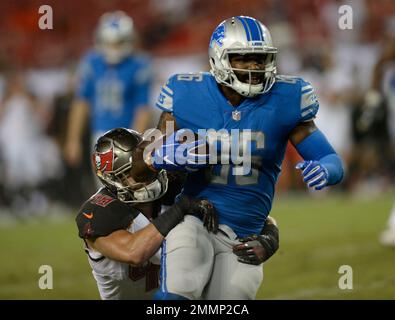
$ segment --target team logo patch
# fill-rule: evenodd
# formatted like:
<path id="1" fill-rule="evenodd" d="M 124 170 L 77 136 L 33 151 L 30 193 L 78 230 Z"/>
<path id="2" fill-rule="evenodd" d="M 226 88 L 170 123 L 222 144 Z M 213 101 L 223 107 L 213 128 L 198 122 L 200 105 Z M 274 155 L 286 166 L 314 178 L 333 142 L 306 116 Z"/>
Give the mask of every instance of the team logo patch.
<path id="1" fill-rule="evenodd" d="M 214 32 L 211 38 L 210 43 L 210 47 L 213 47 L 216 42 L 218 45 L 218 46 L 222 47 L 223 43 L 223 40 L 225 36 L 225 27 L 222 23 L 222 25 L 218 26 Z"/>
<path id="2" fill-rule="evenodd" d="M 105 207 L 112 202 L 116 200 L 115 199 L 109 196 L 101 194 L 97 194 L 90 199 L 90 203 L 103 207 Z"/>
<path id="3" fill-rule="evenodd" d="M 105 172 L 108 171 L 112 171 L 113 169 L 113 153 L 112 149 L 105 153 L 97 153 L 92 156 L 92 159 L 95 167 L 97 171 Z"/>

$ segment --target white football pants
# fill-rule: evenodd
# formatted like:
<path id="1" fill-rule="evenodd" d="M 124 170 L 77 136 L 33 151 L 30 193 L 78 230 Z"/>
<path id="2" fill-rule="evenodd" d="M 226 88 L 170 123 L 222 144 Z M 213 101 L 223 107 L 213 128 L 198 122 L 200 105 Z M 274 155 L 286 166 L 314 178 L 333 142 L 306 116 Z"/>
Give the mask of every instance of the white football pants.
<path id="1" fill-rule="evenodd" d="M 263 272 L 262 265 L 256 266 L 238 262 L 237 257 L 232 251 L 233 246 L 240 243 L 232 229 L 225 225 L 218 226 L 221 230 L 216 235 L 207 231 L 203 226 L 202 221 L 195 217 L 187 215 L 183 222 L 176 226 L 167 236 L 162 247 L 161 290 L 183 296 L 189 299 L 238 299 L 242 300 L 255 299 L 256 294 L 263 279 Z"/>

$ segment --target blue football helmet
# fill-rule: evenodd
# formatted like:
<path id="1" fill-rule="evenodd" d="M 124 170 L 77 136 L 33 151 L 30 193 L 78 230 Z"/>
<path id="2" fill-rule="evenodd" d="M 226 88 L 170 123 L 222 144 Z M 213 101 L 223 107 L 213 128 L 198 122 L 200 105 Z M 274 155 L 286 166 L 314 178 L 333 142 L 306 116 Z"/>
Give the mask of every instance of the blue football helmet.
<path id="1" fill-rule="evenodd" d="M 237 16 L 225 20 L 218 25 L 211 37 L 209 47 L 209 56 L 212 74 L 218 83 L 230 87 L 240 94 L 247 97 L 251 97 L 268 92 L 275 82 L 276 70 L 276 60 L 277 48 L 273 46 L 272 39 L 268 29 L 259 21 L 253 18 L 245 16 Z M 238 54 L 242 55 L 249 54 L 265 54 L 264 65 L 264 69 L 260 70 L 253 70 L 232 68 L 229 58 L 229 54 Z M 258 84 L 251 84 L 251 76 L 253 72 L 257 72 L 264 73 L 263 82 Z M 250 79 L 250 83 L 242 82 L 238 79 L 234 71 L 248 72 Z"/>
<path id="2" fill-rule="evenodd" d="M 134 41 L 134 26 L 132 18 L 122 11 L 105 13 L 100 19 L 96 32 L 96 44 L 97 48 L 103 55 L 106 61 L 111 64 L 117 64 L 132 53 Z"/>

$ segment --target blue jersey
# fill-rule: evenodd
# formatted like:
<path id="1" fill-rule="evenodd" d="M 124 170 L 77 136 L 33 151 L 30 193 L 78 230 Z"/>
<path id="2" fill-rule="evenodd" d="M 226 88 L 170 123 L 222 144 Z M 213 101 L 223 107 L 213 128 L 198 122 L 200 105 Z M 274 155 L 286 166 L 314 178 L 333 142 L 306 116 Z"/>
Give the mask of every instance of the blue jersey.
<path id="1" fill-rule="evenodd" d="M 313 120 L 318 110 L 319 105 L 312 86 L 308 83 L 299 78 L 282 76 L 278 76 L 274 85 L 268 93 L 251 98 L 247 98 L 236 108 L 229 103 L 221 92 L 213 76 L 207 73 L 181 74 L 172 76 L 167 83 L 163 86 L 156 105 L 164 111 L 172 113 L 179 128 L 187 128 L 197 132 L 200 128 L 220 130 L 248 129 L 255 134 L 255 142 L 251 145 L 252 169 L 244 175 L 233 175 L 234 164 L 212 166 L 211 176 L 208 183 L 207 173 L 201 172 L 189 174 L 184 187 L 184 193 L 195 197 L 207 199 L 212 202 L 219 214 L 219 223 L 229 225 L 240 238 L 250 234 L 259 234 L 271 209 L 275 187 L 281 168 L 289 135 L 292 129 L 301 122 Z"/>
<path id="2" fill-rule="evenodd" d="M 95 132 L 107 131 L 115 127 L 124 127 L 128 128 L 131 126 L 135 112 L 139 106 L 147 106 L 149 101 L 149 93 L 151 78 L 151 74 L 149 62 L 146 58 L 139 56 L 130 56 L 118 64 L 114 65 L 108 64 L 100 53 L 96 52 L 89 52 L 83 59 L 79 69 L 80 80 L 77 92 L 77 97 L 85 100 L 89 103 L 91 118 L 91 129 Z"/>

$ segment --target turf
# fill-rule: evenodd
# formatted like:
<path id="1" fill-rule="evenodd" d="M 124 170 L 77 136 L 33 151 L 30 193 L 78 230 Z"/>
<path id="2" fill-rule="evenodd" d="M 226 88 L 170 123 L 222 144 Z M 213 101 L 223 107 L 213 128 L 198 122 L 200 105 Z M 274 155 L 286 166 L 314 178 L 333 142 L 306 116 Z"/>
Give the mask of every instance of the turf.
<path id="1" fill-rule="evenodd" d="M 351 199 L 347 197 L 334 197 L 326 199 L 307 199 L 303 197 L 298 199 L 278 199 L 272 213 L 280 225 L 281 239 L 281 247 L 276 255 L 264 267 L 265 278 L 258 294 L 258 299 L 395 299 L 395 250 L 382 247 L 378 242 L 379 235 L 385 226 L 394 198 L 390 195 L 382 195 L 372 200 L 356 199 Z M 348 265 L 352 267 L 353 275 L 353 290 L 341 290 L 338 285 L 339 279 L 343 274 L 338 273 L 341 265 Z"/>
<path id="2" fill-rule="evenodd" d="M 77 236 L 77 230 L 72 216 L 56 221 L 41 219 L 3 228 L 0 229 L 0 250 L 5 258 L 1 261 L 0 284 L 0 299 L 99 299 L 99 297 L 83 247 L 82 241 Z M 48 265 L 52 267 L 53 273 L 53 289 L 41 290 L 38 285 L 39 278 L 44 275 L 39 273 L 40 265 Z"/>
<path id="3" fill-rule="evenodd" d="M 378 242 L 378 236 L 384 226 L 393 201 L 392 194 L 384 194 L 371 199 L 359 199 L 343 196 L 334 196 L 322 198 L 313 198 L 304 196 L 280 197 L 276 199 L 272 214 L 279 222 L 281 233 L 281 246 L 277 254 L 264 265 L 265 278 L 258 294 L 258 299 L 395 299 L 395 250 L 381 247 Z M 72 215 L 57 220 L 42 218 L 27 222 L 0 226 L 0 251 L 3 257 L 0 266 L 0 299 L 99 299 L 98 293 L 80 240 L 77 236 Z M 341 275 L 338 271 L 341 265 L 350 265 L 353 270 L 353 290 L 339 290 L 338 282 Z M 39 278 L 43 275 L 37 271 L 41 265 L 50 265 L 53 269 L 53 290 L 41 290 L 38 285 Z"/>

